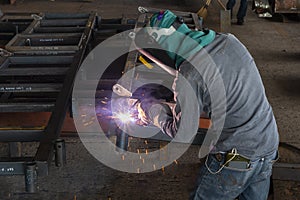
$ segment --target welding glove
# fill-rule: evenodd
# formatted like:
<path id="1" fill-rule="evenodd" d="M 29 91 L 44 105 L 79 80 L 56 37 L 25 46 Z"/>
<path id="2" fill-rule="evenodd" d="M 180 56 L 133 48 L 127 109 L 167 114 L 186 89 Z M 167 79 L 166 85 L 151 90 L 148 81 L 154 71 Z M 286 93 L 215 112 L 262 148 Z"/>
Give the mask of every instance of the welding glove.
<path id="1" fill-rule="evenodd" d="M 172 116 L 172 112 L 170 107 L 167 104 L 163 103 L 156 99 L 152 98 L 148 99 L 149 98 L 142 100 L 137 106 L 138 113 L 139 115 L 139 119 L 137 124 L 142 125 L 147 125 L 151 124 L 159 128 L 162 128 L 163 123 L 164 123 Z"/>
<path id="2" fill-rule="evenodd" d="M 138 121 L 136 122 L 140 125 L 146 125 L 150 124 L 152 120 L 150 115 L 149 114 L 151 109 L 154 105 L 158 105 L 160 104 L 159 100 L 158 100 L 154 98 L 147 98 L 140 100 L 140 101 L 137 105 L 138 117 Z"/>

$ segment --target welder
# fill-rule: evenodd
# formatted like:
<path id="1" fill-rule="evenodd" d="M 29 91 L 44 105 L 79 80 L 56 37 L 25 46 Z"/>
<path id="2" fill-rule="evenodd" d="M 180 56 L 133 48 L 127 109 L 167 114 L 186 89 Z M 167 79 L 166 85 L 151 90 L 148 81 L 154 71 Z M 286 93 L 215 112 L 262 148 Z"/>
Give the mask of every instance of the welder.
<path id="1" fill-rule="evenodd" d="M 183 118 L 181 112 L 185 107 L 194 106 L 186 103 L 190 97 L 186 95 L 186 88 L 181 86 L 187 82 L 197 97 L 197 104 L 195 108 L 199 114 L 204 112 L 209 116 L 214 115 L 213 101 L 218 103 L 226 99 L 224 122 L 219 139 L 209 147 L 209 152 L 199 174 L 195 190 L 191 195 L 190 199 L 245 199 L 254 200 L 267 199 L 270 183 L 270 178 L 272 171 L 272 165 L 278 157 L 277 153 L 279 140 L 278 131 L 274 115 L 266 96 L 264 87 L 259 72 L 253 59 L 247 49 L 236 37 L 231 34 L 218 33 L 212 30 L 192 30 L 185 24 L 183 19 L 167 10 L 153 15 L 143 31 L 155 43 L 167 51 L 156 51 L 150 48 L 140 52 L 147 52 L 144 56 L 151 55 L 176 71 L 173 85 L 174 99 L 177 105 L 172 109 L 168 108 L 165 104 L 153 98 L 142 99 L 138 106 L 140 121 L 145 125 L 151 124 L 157 126 L 166 134 L 175 138 Z M 221 79 L 225 97 L 221 95 L 218 100 L 210 94 L 215 85 Z M 143 46 L 141 37 L 136 36 L 136 46 Z M 198 45 L 190 44 L 187 38 L 191 38 Z M 212 124 L 217 123 L 218 115 L 212 120 Z M 180 36 L 174 36 L 176 31 Z M 150 43 L 145 39 L 144 43 Z M 211 74 L 212 67 L 215 68 Z"/>

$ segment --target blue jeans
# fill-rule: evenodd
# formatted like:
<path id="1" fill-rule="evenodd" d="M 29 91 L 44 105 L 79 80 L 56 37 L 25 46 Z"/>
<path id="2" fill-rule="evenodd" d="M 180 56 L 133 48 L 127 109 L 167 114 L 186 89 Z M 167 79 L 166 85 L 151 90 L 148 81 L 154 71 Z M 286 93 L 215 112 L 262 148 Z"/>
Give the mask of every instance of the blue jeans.
<path id="1" fill-rule="evenodd" d="M 242 20 L 243 20 L 246 15 L 247 9 L 247 0 L 240 0 L 240 5 L 237 15 L 237 19 Z M 227 10 L 231 10 L 231 13 L 234 6 L 235 6 L 236 0 L 228 0 L 227 4 L 226 5 Z"/>
<path id="2" fill-rule="evenodd" d="M 236 169 L 232 168 L 224 167 L 219 173 L 215 174 L 210 173 L 205 165 L 201 166 L 200 173 L 197 183 L 197 188 L 191 196 L 190 200 L 215 200 L 234 199 L 238 197 L 241 200 L 267 200 L 270 184 L 270 177 L 272 173 L 272 167 L 273 163 L 277 160 L 277 151 L 271 154 L 260 159 L 250 162 L 250 167 L 247 169 Z M 219 170 L 221 166 L 225 161 L 225 155 L 223 155 L 217 159 L 215 154 L 210 154 L 207 161 L 207 165 L 213 173 Z"/>

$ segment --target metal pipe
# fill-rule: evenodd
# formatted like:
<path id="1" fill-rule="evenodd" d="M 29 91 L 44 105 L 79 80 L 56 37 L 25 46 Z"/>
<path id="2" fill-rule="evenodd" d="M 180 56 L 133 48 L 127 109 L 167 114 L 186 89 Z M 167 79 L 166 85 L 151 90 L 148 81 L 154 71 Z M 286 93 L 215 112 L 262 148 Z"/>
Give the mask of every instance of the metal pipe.
<path id="1" fill-rule="evenodd" d="M 116 146 L 119 148 L 116 148 L 118 152 L 122 153 L 127 151 L 128 147 L 128 134 L 121 130 L 122 129 L 117 129 L 117 133 Z"/>
<path id="2" fill-rule="evenodd" d="M 25 184 L 26 192 L 33 193 L 37 192 L 38 189 L 37 184 L 37 167 L 36 162 L 30 162 L 25 164 Z"/>
<path id="3" fill-rule="evenodd" d="M 138 51 L 147 57 L 152 61 L 155 63 L 164 70 L 168 73 L 173 76 L 176 76 L 176 70 L 166 65 L 156 58 L 149 53 L 144 50 L 140 48 L 139 47 Z"/>
<path id="4" fill-rule="evenodd" d="M 55 142 L 55 165 L 58 167 L 63 167 L 66 163 L 66 155 L 65 140 L 61 139 L 57 139 Z"/>

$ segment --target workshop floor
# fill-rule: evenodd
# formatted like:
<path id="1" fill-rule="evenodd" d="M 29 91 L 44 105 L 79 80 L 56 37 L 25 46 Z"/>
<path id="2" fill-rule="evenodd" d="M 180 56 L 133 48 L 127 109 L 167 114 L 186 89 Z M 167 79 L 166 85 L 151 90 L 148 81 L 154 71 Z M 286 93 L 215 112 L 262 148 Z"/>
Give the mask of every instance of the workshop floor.
<path id="1" fill-rule="evenodd" d="M 167 199 L 186 199 L 193 188 L 194 183 L 200 163 L 197 157 L 198 147 L 193 145 L 177 162 L 160 171 L 144 174 L 131 174 L 119 172 L 104 166 L 89 154 L 78 138 L 66 138 L 67 151 L 67 166 L 61 169 L 51 166 L 50 175 L 45 177 L 39 177 L 39 194 L 24 194 L 24 177 L 20 176 L 14 177 L 0 177 L 0 199 L 56 199 L 63 200 L 101 199 L 121 200 L 150 199 L 154 200 Z M 258 67 L 265 85 L 267 95 L 275 113 L 280 133 L 280 140 L 300 148 L 300 58 L 300 22 L 288 21 L 284 23 L 259 18 L 253 13 L 249 2 L 248 11 L 244 26 L 232 25 L 231 32 L 241 40 L 253 55 Z M 196 7 L 186 3 L 192 1 L 168 0 L 105 0 L 83 1 L 53 0 L 49 1 L 43 0 L 20 0 L 14 5 L 0 5 L 1 11 L 6 12 L 80 12 L 95 10 L 104 18 L 127 16 L 135 16 L 139 5 L 187 11 L 192 10 L 197 10 L 203 3 Z M 274 181 L 275 199 L 300 199 L 300 182 Z M 214 1 L 209 10 L 208 19 L 204 24 L 208 27 L 219 31 L 219 5 Z M 300 156 L 281 148 L 281 160 L 290 163 L 300 163 Z M 33 144 L 27 148 L 35 148 Z M 6 148 L 3 143 L 0 148 Z"/>

